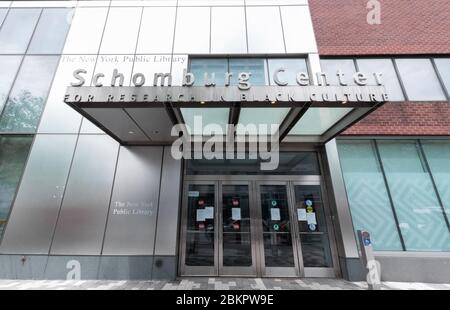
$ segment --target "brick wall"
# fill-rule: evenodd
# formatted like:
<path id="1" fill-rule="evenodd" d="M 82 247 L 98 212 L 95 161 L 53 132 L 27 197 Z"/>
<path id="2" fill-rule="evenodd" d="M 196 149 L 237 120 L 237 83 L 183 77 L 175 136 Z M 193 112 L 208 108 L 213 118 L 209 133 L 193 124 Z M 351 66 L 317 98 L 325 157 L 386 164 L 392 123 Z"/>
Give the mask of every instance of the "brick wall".
<path id="1" fill-rule="evenodd" d="M 404 102 L 400 103 L 387 103 L 378 109 L 355 125 L 345 131 L 342 135 L 450 135 L 450 102 Z"/>
<path id="2" fill-rule="evenodd" d="M 309 0 L 310 6 L 319 52 L 323 56 L 392 55 L 409 55 L 442 54 L 450 55 L 450 0 L 378 0 L 381 4 L 381 25 L 368 25 L 366 16 L 369 11 L 366 7 L 368 0 Z M 402 103 L 388 103 L 343 133 L 345 135 L 450 135 L 450 102 L 406 102 Z"/>
<path id="3" fill-rule="evenodd" d="M 312 17 L 320 54 L 325 55 L 358 55 L 381 54 L 450 54 L 450 0 L 378 0 L 381 4 L 381 25 L 368 25 L 367 20 L 367 15 L 369 11 L 366 7 L 368 0 L 309 0 Z"/>

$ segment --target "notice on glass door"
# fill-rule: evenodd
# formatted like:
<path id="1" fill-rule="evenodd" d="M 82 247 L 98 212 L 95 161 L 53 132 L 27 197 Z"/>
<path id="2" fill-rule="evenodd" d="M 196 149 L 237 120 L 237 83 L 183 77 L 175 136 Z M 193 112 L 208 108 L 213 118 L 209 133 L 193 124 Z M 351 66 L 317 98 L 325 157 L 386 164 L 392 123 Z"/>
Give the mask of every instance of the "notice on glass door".
<path id="1" fill-rule="evenodd" d="M 204 222 L 205 220 L 205 209 L 197 209 L 196 216 L 196 221 L 199 222 Z"/>
<path id="2" fill-rule="evenodd" d="M 232 208 L 232 220 L 241 220 L 241 209 L 239 208 Z"/>
<path id="3" fill-rule="evenodd" d="M 298 222 L 299 221 L 307 221 L 307 216 L 306 209 L 297 209 Z"/>
<path id="4" fill-rule="evenodd" d="M 306 215 L 306 219 L 308 224 L 312 224 L 316 225 L 317 224 L 316 217 L 316 213 L 314 212 L 310 213 L 307 213 Z"/>
<path id="5" fill-rule="evenodd" d="M 205 207 L 204 212 L 205 219 L 213 219 L 214 217 L 214 207 L 208 206 L 209 207 Z"/>
<path id="6" fill-rule="evenodd" d="M 281 217 L 280 216 L 280 209 L 278 208 L 271 208 L 270 210 L 271 216 L 271 220 L 276 221 L 280 221 Z"/>

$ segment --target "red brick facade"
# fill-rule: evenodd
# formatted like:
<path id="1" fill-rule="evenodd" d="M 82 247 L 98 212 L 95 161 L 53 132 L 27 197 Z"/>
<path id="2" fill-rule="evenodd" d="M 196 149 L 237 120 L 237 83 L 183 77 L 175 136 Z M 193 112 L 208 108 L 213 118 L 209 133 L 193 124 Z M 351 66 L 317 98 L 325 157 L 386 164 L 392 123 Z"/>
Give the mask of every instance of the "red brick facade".
<path id="1" fill-rule="evenodd" d="M 381 4 L 381 25 L 368 25 L 367 20 L 367 15 L 369 11 L 366 6 L 369 0 L 309 0 L 310 6 L 319 52 L 323 56 L 393 55 L 416 55 L 437 54 L 450 55 L 450 0 L 378 0 Z M 402 103 L 388 103 L 352 127 L 345 131 L 343 135 L 450 135 L 450 102 L 404 102 Z"/>
<path id="2" fill-rule="evenodd" d="M 388 103 L 381 107 L 357 124 L 346 130 L 344 134 L 349 135 L 450 135 L 450 102 L 444 102 L 425 103 L 421 102 L 402 102 L 400 103 Z"/>
<path id="3" fill-rule="evenodd" d="M 381 25 L 370 25 L 366 22 L 369 11 L 366 7 L 369 0 L 309 0 L 310 7 L 320 55 L 368 55 L 391 54 L 450 54 L 450 0 L 378 0 L 381 4 Z"/>

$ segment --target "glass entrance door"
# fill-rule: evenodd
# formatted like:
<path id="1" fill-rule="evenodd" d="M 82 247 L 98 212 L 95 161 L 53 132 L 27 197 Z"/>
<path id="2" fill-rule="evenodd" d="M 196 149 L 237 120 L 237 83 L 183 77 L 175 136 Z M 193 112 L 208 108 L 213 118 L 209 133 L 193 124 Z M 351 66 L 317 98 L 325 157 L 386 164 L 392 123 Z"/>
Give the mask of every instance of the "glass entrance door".
<path id="1" fill-rule="evenodd" d="M 296 245 L 294 241 L 295 237 L 293 234 L 294 229 L 293 225 L 289 195 L 289 187 L 287 182 L 258 183 L 258 204 L 260 213 L 259 220 L 261 232 L 260 245 L 259 245 L 261 261 L 261 272 L 263 276 L 300 276 Z"/>
<path id="2" fill-rule="evenodd" d="M 203 275 L 256 276 L 256 243 L 255 239 L 254 210 L 250 207 L 254 204 L 252 182 L 187 182 L 185 188 L 183 218 L 182 224 L 181 275 Z"/>
<path id="3" fill-rule="evenodd" d="M 186 181 L 184 188 L 180 256 L 180 275 L 213 276 L 228 275 L 226 276 L 323 277 L 336 277 L 336 249 L 330 238 L 331 229 L 329 216 L 325 211 L 324 190 L 319 177 L 311 180 L 301 181 L 259 181 L 255 180 L 239 181 Z"/>
<path id="4" fill-rule="evenodd" d="M 322 192 L 322 186 L 316 182 L 306 182 L 302 183 L 293 183 L 294 214 L 295 214 L 297 226 L 299 249 L 299 261 L 303 268 L 305 277 L 335 277 L 335 272 L 333 266 L 333 259 L 328 228 L 329 227 L 324 208 L 324 202 Z"/>
<path id="5" fill-rule="evenodd" d="M 250 182 L 221 182 L 219 196 L 221 199 L 220 209 L 221 208 L 219 239 L 219 275 L 256 275 L 255 242 L 254 210 L 250 207 L 254 205 L 252 191 Z"/>

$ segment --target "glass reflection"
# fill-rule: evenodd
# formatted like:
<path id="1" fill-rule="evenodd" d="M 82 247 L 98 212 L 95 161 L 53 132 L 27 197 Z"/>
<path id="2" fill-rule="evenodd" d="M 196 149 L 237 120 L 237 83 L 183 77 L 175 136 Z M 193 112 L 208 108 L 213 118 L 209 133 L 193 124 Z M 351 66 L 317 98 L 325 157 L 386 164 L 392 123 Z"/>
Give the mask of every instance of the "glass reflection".
<path id="1" fill-rule="evenodd" d="M 286 185 L 260 185 L 260 192 L 262 216 L 263 232 L 264 249 L 265 265 L 269 267 L 293 267 L 295 266 L 293 253 L 291 231 Z"/>
<path id="2" fill-rule="evenodd" d="M 327 229 L 326 220 L 323 208 L 323 203 L 321 193 L 321 189 L 319 185 L 298 185 L 294 187 L 295 195 L 297 218 L 300 235 L 304 267 L 332 267 L 332 259 Z"/>
<path id="3" fill-rule="evenodd" d="M 25 136 L 18 136 L 14 137 L 6 136 L 0 136 L 0 238 L 2 235 L 3 229 L 8 217 L 10 210 L 25 164 L 26 160 L 33 138 Z"/>
<path id="4" fill-rule="evenodd" d="M 22 56 L 0 56 L 0 69 L 1 67 L 0 74 L 0 114 L 7 99 L 7 97 L 19 67 Z"/>
<path id="5" fill-rule="evenodd" d="M 27 56 L 24 60 L 5 107 L 0 120 L 0 131 L 7 132 L 24 132 L 31 133 L 35 132 L 46 100 L 49 89 L 58 60 L 59 56 Z"/>
<path id="6" fill-rule="evenodd" d="M 223 208 L 222 212 L 223 224 L 223 266 L 252 266 L 250 219 L 248 185 L 224 185 L 222 188 L 223 193 L 222 198 Z"/>
<path id="7" fill-rule="evenodd" d="M 444 100 L 446 99 L 439 81 L 430 59 L 396 59 L 395 61 L 397 65 L 399 73 L 409 100 L 417 101 L 424 100 Z"/>
<path id="8" fill-rule="evenodd" d="M 2 25 L 0 33 L 0 54 L 24 54 L 42 9 L 11 9 L 8 14 Z"/>
<path id="9" fill-rule="evenodd" d="M 383 165 L 387 181 L 392 197 L 393 204 L 398 218 L 400 228 L 407 251 L 450 251 L 450 236 L 448 228 L 444 218 L 443 213 L 426 164 L 420 152 L 420 148 L 415 140 L 393 141 L 384 140 L 378 142 L 381 161 Z"/>
<path id="10" fill-rule="evenodd" d="M 70 25 L 69 23 L 69 19 L 72 9 L 44 9 L 38 23 L 28 50 L 28 53 L 33 54 L 60 54 L 63 48 L 66 36 Z"/>
<path id="11" fill-rule="evenodd" d="M 190 184 L 188 191 L 187 218 L 186 247 L 186 255 L 185 264 L 189 266 L 214 266 L 214 235 L 215 229 L 214 225 L 215 207 L 215 189 L 214 185 L 198 185 Z"/>

